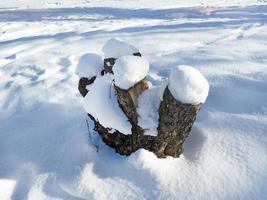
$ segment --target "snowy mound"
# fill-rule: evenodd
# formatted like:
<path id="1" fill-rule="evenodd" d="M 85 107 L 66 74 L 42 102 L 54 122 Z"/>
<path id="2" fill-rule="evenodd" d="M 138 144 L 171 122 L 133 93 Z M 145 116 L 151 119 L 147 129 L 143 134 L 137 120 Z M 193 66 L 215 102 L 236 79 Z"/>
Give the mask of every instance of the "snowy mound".
<path id="1" fill-rule="evenodd" d="M 131 134 L 131 126 L 123 112 L 120 108 L 118 104 L 114 89 L 112 85 L 113 75 L 109 74 L 105 74 L 107 75 L 97 77 L 94 83 L 90 86 L 90 90 L 84 99 L 84 106 L 85 110 L 89 113 L 105 127 L 108 128 L 113 128 L 125 134 Z"/>
<path id="2" fill-rule="evenodd" d="M 103 47 L 102 50 L 104 52 L 105 58 L 118 58 L 122 56 L 130 55 L 134 55 L 132 54 L 135 53 L 139 52 L 139 50 L 133 46 L 122 41 L 115 39 L 111 39 L 107 41 Z"/>
<path id="3" fill-rule="evenodd" d="M 85 54 L 80 57 L 79 62 L 76 69 L 75 73 L 80 77 L 84 77 L 91 78 L 94 76 L 95 76 L 101 72 L 103 64 L 102 58 L 99 55 L 91 53 L 87 53 L 89 54 Z"/>
<path id="4" fill-rule="evenodd" d="M 179 66 L 172 69 L 171 72 L 169 79 L 169 83 L 168 87 L 175 99 L 183 103 L 197 105 L 195 104 L 204 103 L 208 95 L 209 89 L 209 85 L 207 81 L 203 75 L 196 69 L 192 67 L 184 65 L 183 66 Z"/>
<path id="5" fill-rule="evenodd" d="M 122 89 L 128 90 L 128 89 L 147 76 L 149 69 L 149 62 L 145 59 L 141 57 L 131 56 L 124 56 L 116 60 L 114 67 L 113 65 L 113 70 L 115 78 L 115 84 Z"/>

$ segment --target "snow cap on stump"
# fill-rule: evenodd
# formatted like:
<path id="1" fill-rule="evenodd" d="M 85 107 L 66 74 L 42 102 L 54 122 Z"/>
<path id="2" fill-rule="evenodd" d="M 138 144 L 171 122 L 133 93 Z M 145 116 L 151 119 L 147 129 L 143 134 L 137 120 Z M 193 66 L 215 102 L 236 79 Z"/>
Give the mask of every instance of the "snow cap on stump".
<path id="1" fill-rule="evenodd" d="M 81 78 L 82 77 L 90 78 L 89 79 L 99 74 L 100 74 L 101 71 L 103 66 L 103 62 L 101 56 L 92 53 L 88 53 L 83 55 L 80 57 L 75 73 Z"/>
<path id="2" fill-rule="evenodd" d="M 149 69 L 149 62 L 145 59 L 141 57 L 131 56 L 123 56 L 116 60 L 116 62 L 114 66 L 113 65 L 113 69 L 115 80 L 115 85 L 122 89 L 127 90 L 138 82 L 146 77 L 148 73 Z"/>
<path id="3" fill-rule="evenodd" d="M 117 39 L 111 38 L 113 39 L 108 40 L 103 47 L 102 50 L 104 53 L 105 58 L 118 58 L 122 56 L 131 55 L 132 55 L 139 52 L 139 50 L 133 46 L 123 41 Z"/>
<path id="4" fill-rule="evenodd" d="M 207 81 L 203 75 L 196 69 L 192 67 L 184 65 L 180 66 L 178 66 L 173 68 L 171 71 L 169 78 L 169 82 L 168 87 L 174 98 L 179 101 L 186 104 L 191 104 L 195 105 L 200 103 L 204 103 L 208 95 L 209 89 L 209 85 Z"/>

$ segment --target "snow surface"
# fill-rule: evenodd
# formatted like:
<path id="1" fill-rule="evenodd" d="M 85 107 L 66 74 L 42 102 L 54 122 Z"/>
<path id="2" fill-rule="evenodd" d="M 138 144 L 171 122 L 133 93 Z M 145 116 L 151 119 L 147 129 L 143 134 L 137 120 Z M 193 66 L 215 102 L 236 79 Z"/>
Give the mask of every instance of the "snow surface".
<path id="1" fill-rule="evenodd" d="M 16 185 L 16 181 L 14 180 L 7 180 L 3 179 L 1 180 L 0 181 L 0 189 L 1 187 L 0 198 L 2 200 L 7 200 L 11 199 L 13 191 Z"/>
<path id="2" fill-rule="evenodd" d="M 139 52 L 139 50 L 133 46 L 123 41 L 117 39 L 111 38 L 113 39 L 109 39 L 104 45 L 102 49 L 102 50 L 104 53 L 105 58 L 118 58 L 123 56 L 132 55 Z"/>
<path id="3" fill-rule="evenodd" d="M 157 86 L 158 85 L 153 86 L 153 85 L 147 90 L 142 93 L 139 97 L 138 100 L 138 104 L 137 111 L 139 115 L 138 120 L 138 124 L 145 130 L 144 134 L 147 135 L 157 136 L 157 130 L 159 119 L 159 112 L 160 102 L 162 101 L 163 93 L 166 87 L 166 84 L 162 83 L 164 84 Z"/>
<path id="4" fill-rule="evenodd" d="M 100 73 L 103 68 L 103 61 L 102 59 L 99 55 L 91 53 L 88 53 L 83 55 L 80 57 L 75 73 L 80 77 L 86 77 L 90 79 L 91 78 L 95 76 L 100 75 Z"/>
<path id="5" fill-rule="evenodd" d="M 37 0 L 39 1 L 33 0 L 6 0 L 4 1 L 0 1 L 0 6 L 3 8 L 9 8 L 13 9 L 20 8 L 24 8 L 28 9 L 33 8 L 54 8 L 85 7 L 103 7 L 104 9 L 108 7 L 113 8 L 126 8 L 130 9 L 143 8 L 149 8 L 158 9 L 183 7 L 210 6 L 214 7 L 223 6 L 240 6 L 261 5 L 266 3 L 265 0 L 191 0 L 190 2 L 187 0 L 157 0 L 157 3 L 153 0 L 145 0 L 147 1 L 139 0 L 134 1 L 130 0 L 99 0 L 97 1 L 83 0 Z"/>
<path id="6" fill-rule="evenodd" d="M 205 102 L 208 95 L 209 89 L 209 85 L 207 81 L 203 75 L 196 69 L 192 67 L 184 65 L 183 65 L 172 68 L 169 78 L 169 82 L 168 87 L 175 99 L 183 103 L 197 105 L 195 104 L 203 103 Z"/>
<path id="7" fill-rule="evenodd" d="M 115 78 L 115 85 L 123 89 L 127 90 L 131 87 L 132 87 L 138 82 L 146 77 L 148 73 L 149 69 L 149 63 L 145 58 L 136 56 L 124 56 L 117 59 L 113 67 L 114 76 Z"/>
<path id="8" fill-rule="evenodd" d="M 94 82 L 89 88 L 89 92 L 87 94 L 84 99 L 84 103 L 83 103 L 85 110 L 89 113 L 105 127 L 111 129 L 113 128 L 125 134 L 131 134 L 131 125 L 121 109 L 120 109 L 115 92 L 113 82 L 114 76 L 111 74 L 107 74 L 103 76 L 98 76 Z"/>
<path id="9" fill-rule="evenodd" d="M 236 199 L 267 199 L 267 100 L 267 28 L 266 21 L 267 3 L 261 0 L 158 0 L 136 1 L 100 0 L 96 1 L 72 0 L 5 0 L 0 2 L 0 71 L 2 75 L 0 79 L 0 197 L 16 199 L 42 200 L 53 199 L 74 200 L 103 199 L 134 199 L 138 200 L 147 199 L 217 199 L 221 200 Z M 75 74 L 75 69 L 81 55 L 91 52 L 102 55 L 102 46 L 109 39 L 115 37 L 135 45 L 150 62 L 149 80 L 153 86 L 158 86 L 169 77 L 170 72 L 173 67 L 186 64 L 195 67 L 206 77 L 210 86 L 209 96 L 198 115 L 181 157 L 177 159 L 158 159 L 151 153 L 141 150 L 129 157 L 122 157 L 103 144 L 92 129 L 93 123 L 89 123 L 91 139 L 85 122 L 88 118 L 82 106 L 82 99 L 77 90 L 78 78 Z"/>

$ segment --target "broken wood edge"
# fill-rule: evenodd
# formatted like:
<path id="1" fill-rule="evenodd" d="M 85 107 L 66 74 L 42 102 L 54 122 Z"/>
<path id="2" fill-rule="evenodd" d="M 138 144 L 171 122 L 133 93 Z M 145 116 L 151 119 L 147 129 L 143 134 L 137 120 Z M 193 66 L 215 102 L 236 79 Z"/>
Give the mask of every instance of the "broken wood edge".
<path id="1" fill-rule="evenodd" d="M 147 78 L 146 80 L 146 77 L 144 78 L 133 86 L 131 87 L 127 90 L 122 89 L 114 84 L 114 86 L 118 102 L 120 107 L 129 120 L 132 126 L 138 127 L 138 116 L 139 116 L 137 112 L 138 103 L 138 99 L 141 94 L 146 90 L 149 88 Z"/>

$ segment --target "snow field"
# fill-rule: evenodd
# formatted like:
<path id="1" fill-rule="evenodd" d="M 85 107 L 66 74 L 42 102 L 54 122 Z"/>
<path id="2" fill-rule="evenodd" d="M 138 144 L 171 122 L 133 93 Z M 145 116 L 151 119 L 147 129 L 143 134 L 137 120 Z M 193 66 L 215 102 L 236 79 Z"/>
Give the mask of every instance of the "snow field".
<path id="1" fill-rule="evenodd" d="M 9 199 L 62 199 L 66 200 L 91 199 L 176 199 L 266 199 L 267 177 L 267 139 L 266 135 L 267 125 L 266 83 L 267 77 L 267 49 L 266 2 L 250 0 L 238 1 L 152 1 L 92 1 L 80 4 L 71 0 L 64 1 L 64 5 L 48 4 L 55 1 L 17 1 L 9 0 L 0 2 L 0 93 L 0 196 Z M 102 44 L 110 38 L 118 38 L 136 46 L 150 63 L 149 80 L 153 86 L 160 86 L 169 76 L 173 67 L 184 65 L 189 65 L 200 71 L 210 84 L 209 95 L 199 114 L 184 148 L 183 155 L 178 159 L 167 158 L 166 160 L 157 159 L 153 154 L 142 150 L 129 157 L 121 157 L 101 142 L 90 125 L 91 141 L 86 124 L 87 117 L 82 105 L 82 100 L 77 90 L 78 78 L 75 74 L 75 69 L 81 56 L 89 52 L 102 55 Z M 99 145 L 98 153 L 94 145 Z M 82 8 L 77 5 L 87 5 Z"/>

